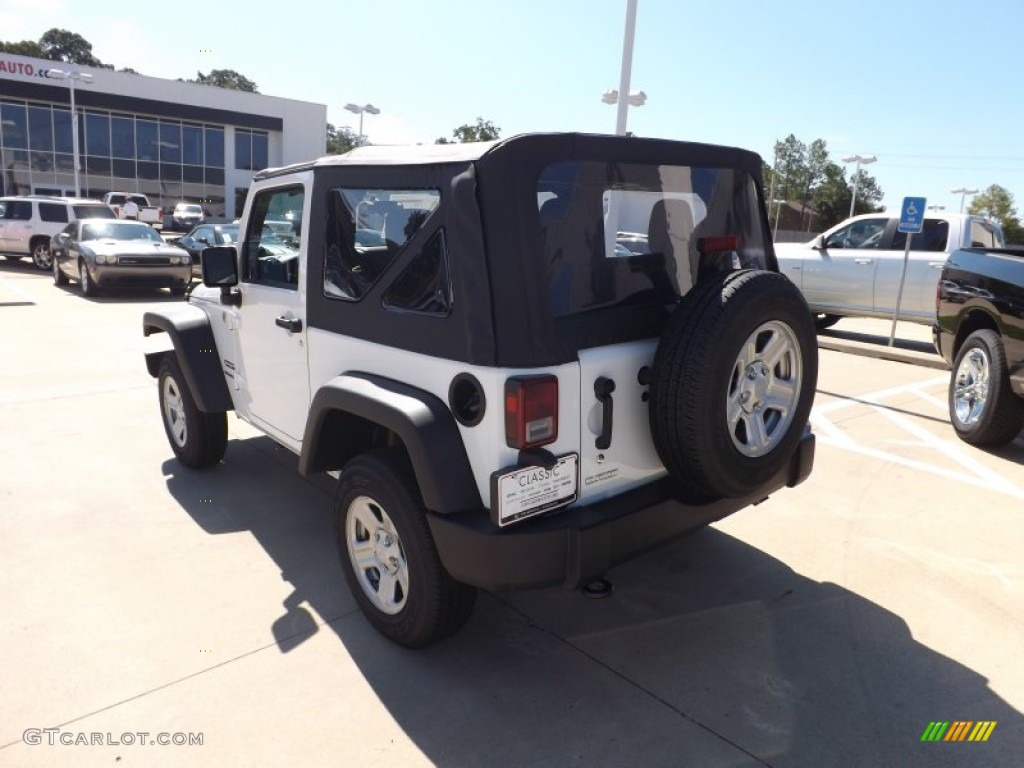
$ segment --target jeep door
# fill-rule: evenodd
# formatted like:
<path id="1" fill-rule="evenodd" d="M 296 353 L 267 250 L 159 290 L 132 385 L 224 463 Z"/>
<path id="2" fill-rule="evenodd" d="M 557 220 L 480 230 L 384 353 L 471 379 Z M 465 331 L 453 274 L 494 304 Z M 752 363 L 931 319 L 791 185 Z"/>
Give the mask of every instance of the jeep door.
<path id="1" fill-rule="evenodd" d="M 238 310 L 238 366 L 244 381 L 243 396 L 249 416 L 268 431 L 296 447 L 302 439 L 310 401 L 306 339 L 305 287 L 303 276 L 305 269 L 305 244 L 299 232 L 293 231 L 290 236 L 280 236 L 264 226 L 265 219 L 279 210 L 305 210 L 306 193 L 302 184 L 265 188 L 254 193 L 245 216 L 246 230 L 241 246 L 241 304 Z"/>

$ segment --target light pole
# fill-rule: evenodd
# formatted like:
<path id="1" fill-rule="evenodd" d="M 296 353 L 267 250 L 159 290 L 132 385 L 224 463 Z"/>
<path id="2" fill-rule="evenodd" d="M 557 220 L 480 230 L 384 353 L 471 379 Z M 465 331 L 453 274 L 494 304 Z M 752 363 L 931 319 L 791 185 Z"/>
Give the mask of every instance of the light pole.
<path id="1" fill-rule="evenodd" d="M 926 207 L 928 210 L 937 211 L 941 211 L 945 210 L 945 206 L 943 205 L 930 205 Z"/>
<path id="2" fill-rule="evenodd" d="M 960 212 L 961 214 L 963 212 L 964 202 L 966 195 L 974 195 L 980 191 L 976 188 L 972 188 L 962 187 L 960 188 L 952 189 L 951 193 L 961 195 Z"/>
<path id="3" fill-rule="evenodd" d="M 343 109 L 359 115 L 359 132 L 358 136 L 359 146 L 363 146 L 365 138 L 363 134 L 363 117 L 365 113 L 376 115 L 380 114 L 380 109 L 370 104 L 360 106 L 352 103 L 347 103 Z"/>
<path id="4" fill-rule="evenodd" d="M 777 240 L 777 235 L 781 210 L 782 205 L 786 203 L 786 200 L 777 199 L 773 199 L 772 202 L 777 205 L 773 235 L 773 241 Z"/>
<path id="5" fill-rule="evenodd" d="M 854 215 L 856 197 L 859 181 L 860 168 L 862 164 L 866 165 L 877 161 L 876 155 L 861 155 L 857 154 L 843 158 L 843 162 L 847 163 L 856 162 L 856 168 L 854 176 L 853 190 L 849 217 L 853 217 Z"/>
<path id="6" fill-rule="evenodd" d="M 632 95 L 629 90 L 630 85 L 632 57 L 635 32 L 635 27 L 637 0 L 627 0 L 627 5 L 619 90 L 608 90 L 602 97 L 603 102 L 609 104 L 617 104 L 616 135 L 626 135 L 627 113 L 628 105 L 641 106 L 646 100 L 646 95 L 641 91 Z M 619 94 L 628 94 L 628 98 L 619 99 Z"/>
<path id="7" fill-rule="evenodd" d="M 76 70 L 69 70 L 49 69 L 45 71 L 45 77 L 53 79 L 69 80 L 70 98 L 70 105 L 72 116 L 72 143 L 73 153 L 75 197 L 80 197 L 80 160 L 78 118 L 75 102 L 75 81 L 80 80 L 87 84 L 92 82 L 93 75 Z"/>

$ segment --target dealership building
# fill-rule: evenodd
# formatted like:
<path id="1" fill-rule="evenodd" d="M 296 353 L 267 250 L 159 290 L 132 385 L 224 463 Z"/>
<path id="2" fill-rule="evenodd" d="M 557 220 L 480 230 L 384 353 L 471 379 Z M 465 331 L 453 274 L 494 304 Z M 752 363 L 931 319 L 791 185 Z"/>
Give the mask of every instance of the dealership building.
<path id="1" fill-rule="evenodd" d="M 0 53 L 0 195 L 45 194 L 75 196 L 75 143 L 73 139 L 71 105 L 73 100 L 78 117 L 79 196 L 98 198 L 110 191 L 144 192 L 153 204 L 169 208 L 179 201 L 198 202 L 214 217 L 238 217 L 252 176 L 258 170 L 309 160 L 326 153 L 326 105 L 104 69 Z"/>

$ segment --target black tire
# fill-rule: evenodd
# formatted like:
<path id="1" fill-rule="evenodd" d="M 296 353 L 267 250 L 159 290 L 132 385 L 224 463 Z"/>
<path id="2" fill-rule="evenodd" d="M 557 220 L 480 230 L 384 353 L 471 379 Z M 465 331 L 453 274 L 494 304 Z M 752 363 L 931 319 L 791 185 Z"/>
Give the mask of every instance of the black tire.
<path id="1" fill-rule="evenodd" d="M 181 297 L 185 295 L 189 284 L 179 285 L 171 286 L 170 289 L 171 294 L 175 296 Z"/>
<path id="2" fill-rule="evenodd" d="M 818 331 L 824 330 L 833 326 L 842 318 L 838 315 L 824 314 L 817 314 L 815 317 L 815 326 Z"/>
<path id="3" fill-rule="evenodd" d="M 49 271 L 51 267 L 52 257 L 50 250 L 48 239 L 42 238 L 37 238 L 31 242 L 31 257 L 36 268 L 42 271 Z"/>
<path id="4" fill-rule="evenodd" d="M 475 603 L 476 589 L 456 581 L 448 574 L 440 560 L 430 532 L 424 505 L 410 465 L 403 451 L 392 449 L 383 452 L 361 455 L 351 460 L 342 471 L 335 499 L 335 533 L 346 581 L 355 600 L 371 625 L 389 640 L 408 648 L 422 648 L 438 642 L 458 631 L 470 617 Z M 359 545 L 367 547 L 362 565 L 355 563 Z"/>
<path id="5" fill-rule="evenodd" d="M 63 286 L 68 284 L 69 280 L 60 268 L 58 260 L 54 257 L 52 260 L 53 281 L 56 286 Z"/>
<path id="6" fill-rule="evenodd" d="M 158 393 L 161 416 L 166 436 L 178 460 L 187 467 L 194 469 L 203 469 L 218 464 L 224 456 L 227 442 L 227 420 L 225 412 L 205 413 L 198 409 L 174 354 L 164 355 L 159 368 L 158 379 Z"/>
<path id="7" fill-rule="evenodd" d="M 92 279 L 88 270 L 85 260 L 81 257 L 78 262 L 79 270 L 79 279 L 80 289 L 83 296 L 94 297 L 100 293 L 100 289 Z"/>
<path id="8" fill-rule="evenodd" d="M 818 359 L 814 323 L 800 291 L 783 274 L 748 270 L 720 274 L 696 285 L 674 310 L 660 341 L 653 364 L 650 391 L 650 425 L 656 451 L 686 500 L 698 502 L 745 495 L 762 486 L 786 464 L 801 438 L 810 414 L 817 380 Z M 779 353 L 773 364 L 765 364 L 765 352 Z"/>
<path id="9" fill-rule="evenodd" d="M 1005 351 L 1000 336 L 996 331 L 986 329 L 973 332 L 965 341 L 957 354 L 953 365 L 948 395 L 949 416 L 953 427 L 959 438 L 972 445 L 990 447 L 1001 446 L 1013 441 L 1024 426 L 1024 403 L 1012 390 Z"/>

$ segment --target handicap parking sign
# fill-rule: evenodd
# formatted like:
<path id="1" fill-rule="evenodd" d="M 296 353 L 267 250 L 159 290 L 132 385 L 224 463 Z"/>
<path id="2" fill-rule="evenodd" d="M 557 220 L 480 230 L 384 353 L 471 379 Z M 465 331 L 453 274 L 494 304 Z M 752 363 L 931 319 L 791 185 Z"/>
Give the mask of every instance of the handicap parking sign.
<path id="1" fill-rule="evenodd" d="M 902 205 L 898 231 L 904 233 L 920 233 L 923 228 L 923 220 L 926 209 L 926 198 L 920 197 L 905 197 Z"/>

